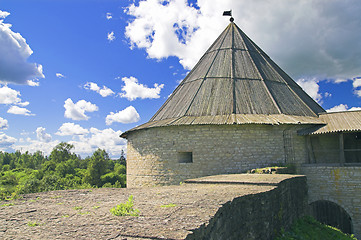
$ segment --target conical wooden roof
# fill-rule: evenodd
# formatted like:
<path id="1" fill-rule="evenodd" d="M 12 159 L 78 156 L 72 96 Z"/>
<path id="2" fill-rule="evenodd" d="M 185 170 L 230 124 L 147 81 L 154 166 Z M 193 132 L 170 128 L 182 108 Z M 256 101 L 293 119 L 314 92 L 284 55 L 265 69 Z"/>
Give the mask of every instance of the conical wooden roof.
<path id="1" fill-rule="evenodd" d="M 320 121 L 317 118 L 319 113 L 325 112 L 323 108 L 319 105 L 308 95 L 241 30 L 235 23 L 231 22 L 206 52 L 195 66 L 148 123 L 142 125 L 132 130 L 151 127 L 174 125 L 213 124 L 242 124 L 246 123 L 269 124 L 315 123 Z"/>

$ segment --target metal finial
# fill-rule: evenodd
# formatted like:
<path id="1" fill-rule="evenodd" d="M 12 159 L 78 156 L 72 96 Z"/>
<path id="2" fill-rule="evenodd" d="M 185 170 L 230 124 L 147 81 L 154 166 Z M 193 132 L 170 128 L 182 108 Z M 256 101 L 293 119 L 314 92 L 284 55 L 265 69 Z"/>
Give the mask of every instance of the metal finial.
<path id="1" fill-rule="evenodd" d="M 230 19 L 230 22 L 234 22 L 234 18 L 232 16 Z"/>

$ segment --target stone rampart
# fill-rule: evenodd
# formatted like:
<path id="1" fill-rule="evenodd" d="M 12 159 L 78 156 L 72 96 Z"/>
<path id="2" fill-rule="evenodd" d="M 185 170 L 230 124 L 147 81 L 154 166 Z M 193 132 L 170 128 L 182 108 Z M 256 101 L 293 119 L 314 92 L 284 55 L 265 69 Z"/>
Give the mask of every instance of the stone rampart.
<path id="1" fill-rule="evenodd" d="M 326 200 L 335 203 L 343 208 L 350 216 L 352 221 L 354 233 L 356 237 L 361 238 L 361 166 L 349 166 L 345 167 L 309 164 L 302 166 L 302 173 L 306 174 L 309 188 L 309 203 L 321 200 Z"/>
<path id="2" fill-rule="evenodd" d="M 272 239 L 283 229 L 288 229 L 293 221 L 303 216 L 307 211 L 307 189 L 306 178 L 303 176 L 295 176 L 282 181 L 277 184 L 277 187 L 271 190 L 256 194 L 252 194 L 235 198 L 231 201 L 226 203 L 219 209 L 215 215 L 209 222 L 194 230 L 193 234 L 188 235 L 186 239 L 198 240 L 199 239 L 216 240 L 243 239 Z M 271 175 L 265 177 L 261 176 L 259 180 L 253 181 L 254 184 L 268 184 L 262 178 L 269 178 L 269 180 L 273 178 L 278 178 Z M 206 177 L 204 182 L 212 182 L 213 178 L 222 181 L 222 178 L 215 176 L 210 177 Z M 247 184 L 253 182 L 245 182 L 242 184 Z M 231 174 L 225 177 L 232 177 Z"/>

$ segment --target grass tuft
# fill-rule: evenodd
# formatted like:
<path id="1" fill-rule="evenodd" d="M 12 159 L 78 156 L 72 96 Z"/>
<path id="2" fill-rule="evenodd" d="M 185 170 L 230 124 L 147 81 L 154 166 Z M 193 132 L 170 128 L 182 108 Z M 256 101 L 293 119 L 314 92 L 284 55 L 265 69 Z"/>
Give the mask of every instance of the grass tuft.
<path id="1" fill-rule="evenodd" d="M 134 209 L 133 206 L 133 195 L 131 195 L 128 199 L 127 203 L 121 203 L 119 204 L 115 207 L 111 209 L 110 210 L 111 213 L 116 216 L 139 216 L 140 211 L 138 209 Z"/>

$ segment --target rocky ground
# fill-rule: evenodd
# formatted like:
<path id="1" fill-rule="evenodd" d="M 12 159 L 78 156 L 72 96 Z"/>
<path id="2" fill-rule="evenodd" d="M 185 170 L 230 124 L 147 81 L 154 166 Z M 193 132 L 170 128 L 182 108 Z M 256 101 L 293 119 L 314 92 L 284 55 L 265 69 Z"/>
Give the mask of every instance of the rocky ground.
<path id="1" fill-rule="evenodd" d="M 226 176 L 215 178 L 207 178 L 192 184 L 184 184 L 177 186 L 131 189 L 114 189 L 110 188 L 79 190 L 67 190 L 27 194 L 20 199 L 7 202 L 0 202 L 0 239 L 130 239 L 183 239 L 195 229 L 209 221 L 223 204 L 237 197 L 267 191 L 273 189 L 275 184 L 287 178 L 285 175 L 278 175 L 277 179 L 268 176 L 254 175 L 233 175 L 233 177 Z M 125 217 L 115 216 L 110 213 L 110 209 L 120 203 L 125 203 L 130 195 L 134 196 L 134 207 L 140 210 L 140 215 L 136 217 Z M 251 183 L 262 182 L 260 186 Z"/>

